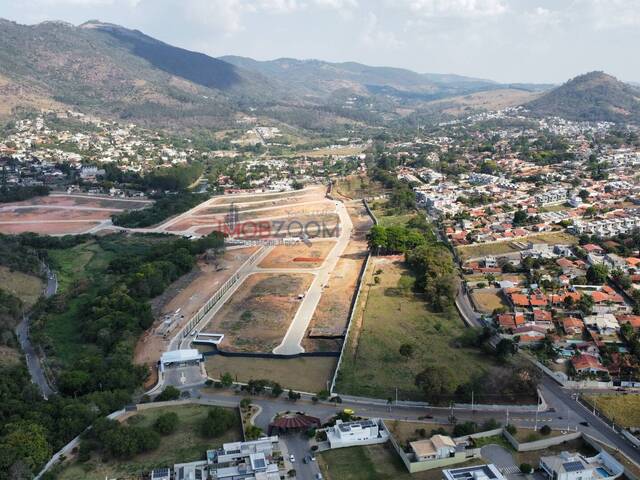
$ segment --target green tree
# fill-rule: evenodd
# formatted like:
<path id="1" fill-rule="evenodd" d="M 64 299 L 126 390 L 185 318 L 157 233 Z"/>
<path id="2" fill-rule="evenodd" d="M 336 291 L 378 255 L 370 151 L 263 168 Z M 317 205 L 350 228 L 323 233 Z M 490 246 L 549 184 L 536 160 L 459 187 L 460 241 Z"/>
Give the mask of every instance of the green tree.
<path id="1" fill-rule="evenodd" d="M 33 422 L 25 421 L 21 421 L 16 423 L 12 423 L 5 426 L 6 433 L 2 438 L 0 445 L 0 450 L 2 453 L 0 457 L 0 467 L 7 468 L 7 470 L 13 466 L 21 463 L 31 472 L 37 472 L 52 454 L 51 447 L 48 441 L 45 428 L 41 425 Z"/>
<path id="2" fill-rule="evenodd" d="M 170 385 L 164 388 L 163 390 L 155 399 L 156 402 L 176 400 L 180 398 L 180 391 L 175 387 Z"/>
<path id="3" fill-rule="evenodd" d="M 591 265 L 587 271 L 587 281 L 592 285 L 600 285 L 604 284 L 607 280 L 609 274 L 609 270 L 607 266 L 603 264 L 594 264 L 596 265 Z"/>
<path id="4" fill-rule="evenodd" d="M 176 412 L 168 412 L 159 416 L 154 423 L 153 428 L 159 433 L 163 435 L 167 435 L 171 433 L 175 432 L 179 424 L 179 418 Z"/>
<path id="5" fill-rule="evenodd" d="M 223 387 L 228 388 L 232 386 L 234 381 L 233 377 L 230 372 L 225 372 L 222 376 L 220 380 L 221 383 Z"/>
<path id="6" fill-rule="evenodd" d="M 210 438 L 215 438 L 220 436 L 229 430 L 234 425 L 234 417 L 233 413 L 220 407 L 212 407 L 209 411 L 206 418 L 200 423 L 200 432 L 203 437 Z"/>

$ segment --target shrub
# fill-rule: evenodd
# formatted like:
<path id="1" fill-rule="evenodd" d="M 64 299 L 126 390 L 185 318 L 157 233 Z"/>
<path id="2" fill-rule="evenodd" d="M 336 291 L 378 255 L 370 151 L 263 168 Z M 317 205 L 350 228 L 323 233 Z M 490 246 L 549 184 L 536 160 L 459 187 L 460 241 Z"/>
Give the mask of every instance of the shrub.
<path id="1" fill-rule="evenodd" d="M 549 435 L 550 434 L 552 430 L 550 426 L 549 425 L 545 425 L 540 428 L 540 433 L 545 436 Z"/>
<path id="2" fill-rule="evenodd" d="M 317 397 L 321 400 L 326 400 L 330 397 L 330 393 L 328 390 L 324 389 L 319 392 L 318 391 Z"/>
<path id="3" fill-rule="evenodd" d="M 180 398 L 180 390 L 172 386 L 167 386 L 155 399 L 156 402 L 176 400 Z"/>
<path id="4" fill-rule="evenodd" d="M 200 432 L 203 437 L 210 438 L 219 437 L 231 428 L 234 423 L 234 414 L 230 411 L 224 409 L 220 407 L 212 407 L 209 411 L 206 418 L 203 421 L 200 426 Z"/>
<path id="5" fill-rule="evenodd" d="M 159 416 L 154 423 L 153 428 L 159 433 L 163 435 L 167 435 L 176 431 L 177 427 L 179 423 L 179 419 L 178 415 L 174 412 L 168 412 Z"/>
<path id="6" fill-rule="evenodd" d="M 251 398 L 247 397 L 244 397 L 240 402 L 240 407 L 243 409 L 248 409 L 251 403 Z"/>
<path id="7" fill-rule="evenodd" d="M 512 435 L 514 435 L 517 433 L 517 429 L 514 425 L 510 424 L 509 424 L 505 426 L 505 430 Z"/>
<path id="8" fill-rule="evenodd" d="M 522 463 L 519 468 L 520 468 L 520 471 L 524 474 L 528 474 L 532 472 L 533 470 L 532 466 L 530 464 L 526 463 Z"/>

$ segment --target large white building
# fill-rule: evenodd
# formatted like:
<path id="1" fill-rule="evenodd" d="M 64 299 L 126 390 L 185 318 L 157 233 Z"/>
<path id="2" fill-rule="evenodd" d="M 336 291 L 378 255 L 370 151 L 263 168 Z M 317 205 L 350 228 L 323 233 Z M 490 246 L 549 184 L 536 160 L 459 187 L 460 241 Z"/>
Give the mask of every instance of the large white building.
<path id="1" fill-rule="evenodd" d="M 384 443 L 389 439 L 389 434 L 384 425 L 380 419 L 369 419 L 350 422 L 343 422 L 338 419 L 334 427 L 330 427 L 325 430 L 329 444 L 332 449 L 337 448 Z"/>
<path id="2" fill-rule="evenodd" d="M 443 476 L 443 480 L 505 480 L 505 478 L 494 464 L 489 464 L 485 465 L 477 465 L 468 467 L 464 467 L 452 469 L 446 469 L 442 471 Z"/>
<path id="3" fill-rule="evenodd" d="M 594 457 L 585 457 L 576 453 L 562 452 L 560 455 L 543 457 L 540 458 L 540 468 L 551 480 L 611 480 L 620 477 L 624 471 L 624 467 L 606 452 L 603 451 Z"/>

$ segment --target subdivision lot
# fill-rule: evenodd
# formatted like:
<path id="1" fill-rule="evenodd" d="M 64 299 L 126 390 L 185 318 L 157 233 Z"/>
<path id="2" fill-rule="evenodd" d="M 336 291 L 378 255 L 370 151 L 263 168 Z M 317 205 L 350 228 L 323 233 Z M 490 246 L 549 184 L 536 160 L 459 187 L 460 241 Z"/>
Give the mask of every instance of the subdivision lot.
<path id="1" fill-rule="evenodd" d="M 486 289 L 476 289 L 472 291 L 471 295 L 475 304 L 481 313 L 491 313 L 496 309 L 504 307 L 508 307 L 501 294 L 497 289 L 490 288 Z"/>
<path id="2" fill-rule="evenodd" d="M 337 364 L 337 357 L 303 357 L 290 359 L 280 358 L 273 359 L 228 357 L 216 355 L 206 357 L 206 367 L 207 373 L 211 378 L 220 379 L 225 372 L 230 372 L 236 381 L 245 383 L 252 379 L 266 379 L 278 382 L 286 389 L 290 388 L 301 391 L 315 393 L 328 388 L 328 382 L 330 382 Z"/>
<path id="3" fill-rule="evenodd" d="M 236 195 L 220 197 L 220 199 L 216 200 L 216 204 L 224 204 L 237 203 L 243 201 L 250 201 L 254 202 L 259 201 L 269 201 L 284 198 L 298 197 L 302 195 L 314 194 L 320 197 L 324 197 L 326 189 L 324 186 L 319 185 L 309 187 L 302 190 L 264 194 L 256 194 Z"/>
<path id="4" fill-rule="evenodd" d="M 640 427 L 640 394 L 635 394 L 617 395 L 614 394 L 610 395 L 591 395 L 585 396 L 588 402 L 606 415 L 611 420 L 615 421 L 616 424 L 628 428 L 636 428 Z"/>
<path id="5" fill-rule="evenodd" d="M 315 241 L 310 245 L 301 242 L 293 245 L 283 245 L 277 246 L 260 262 L 259 267 L 264 268 L 317 268 L 322 265 L 327 255 L 336 244 L 334 240 L 322 240 L 320 241 Z"/>
<path id="6" fill-rule="evenodd" d="M 336 193 L 348 199 L 358 199 L 379 195 L 385 192 L 381 183 L 371 180 L 367 176 L 353 175 L 344 178 L 337 181 L 334 188 Z"/>
<path id="7" fill-rule="evenodd" d="M 325 195 L 316 192 L 306 193 L 266 200 L 257 200 L 252 196 L 245 196 L 238 198 L 238 201 L 232 203 L 240 210 L 250 210 L 290 205 L 291 204 L 322 200 Z M 230 203 L 221 203 L 221 204 L 199 210 L 193 213 L 197 216 L 204 215 L 227 214 L 230 208 Z"/>
<path id="8" fill-rule="evenodd" d="M 396 387 L 402 399 L 422 400 L 424 395 L 414 383 L 416 375 L 429 365 L 441 366 L 453 389 L 485 371 L 494 363 L 478 350 L 454 347 L 455 340 L 463 334 L 466 328 L 454 309 L 447 313 L 434 313 L 428 309 L 426 299 L 412 292 L 411 288 L 400 288 L 405 284 L 412 284 L 412 276 L 404 265 L 401 257 L 372 257 L 364 282 L 363 290 L 344 353 L 336 388 L 339 393 L 382 398 L 393 398 Z M 402 344 L 412 344 L 414 352 L 410 359 L 399 354 L 399 349 Z M 373 271 L 380 279 L 378 285 L 372 281 Z"/>
<path id="9" fill-rule="evenodd" d="M 517 252 L 523 249 L 517 244 L 540 243 L 544 243 L 550 245 L 574 245 L 578 243 L 578 239 L 574 236 L 565 232 L 553 232 L 531 235 L 520 238 L 514 241 L 507 241 L 482 244 L 476 244 L 458 247 L 457 251 L 460 257 L 463 261 L 471 258 L 476 258 L 491 255 L 499 255 Z"/>
<path id="10" fill-rule="evenodd" d="M 343 342 L 343 338 L 310 338 L 309 333 L 314 332 L 314 336 L 322 331 L 336 333 L 346 331 L 353 299 L 356 293 L 360 273 L 368 253 L 366 234 L 373 223 L 363 204 L 360 202 L 348 203 L 347 210 L 353 225 L 352 236 L 344 252 L 338 261 L 324 289 L 318 305 L 310 323 L 307 336 L 303 339 L 303 346 L 306 351 L 340 351 Z"/>
<path id="11" fill-rule="evenodd" d="M 300 273 L 274 274 L 254 273 L 245 279 L 232 296 L 204 329 L 205 332 L 222 333 L 226 336 L 220 346 L 222 350 L 246 352 L 270 352 L 280 344 L 300 304 L 299 296 L 306 293 L 313 279 L 313 275 Z"/>
<path id="12" fill-rule="evenodd" d="M 437 469 L 411 474 L 407 470 L 400 458 L 389 442 L 387 444 L 336 449 L 323 452 L 317 456 L 320 469 L 325 479 L 332 480 L 439 480 L 443 477 L 441 469 Z M 482 459 L 475 459 L 455 467 L 463 467 L 482 463 Z"/>
<path id="13" fill-rule="evenodd" d="M 197 265 L 191 273 L 184 276 L 168 287 L 163 294 L 152 301 L 152 306 L 156 320 L 137 342 L 134 352 L 134 363 L 140 365 L 146 365 L 150 368 L 151 374 L 145 385 L 150 386 L 155 384 L 157 377 L 156 364 L 165 350 L 172 336 L 172 332 L 178 331 L 185 323 L 189 321 L 228 279 L 235 273 L 251 254 L 256 251 L 258 247 L 251 247 L 226 251 L 223 255 L 208 260 L 200 259 Z M 164 323 L 165 318 L 171 320 L 171 324 L 166 327 Z"/>
<path id="14" fill-rule="evenodd" d="M 107 459 L 95 454 L 85 464 L 75 463 L 64 469 L 57 478 L 61 480 L 103 480 L 107 478 L 130 478 L 129 475 L 138 475 L 142 472 L 147 472 L 154 468 L 163 467 L 171 467 L 176 463 L 189 462 L 204 459 L 206 450 L 220 447 L 224 443 L 242 440 L 239 414 L 232 428 L 217 438 L 207 439 L 200 436 L 198 427 L 205 418 L 210 407 L 199 405 L 183 405 L 181 406 L 163 407 L 144 410 L 125 421 L 142 427 L 151 427 L 160 414 L 171 412 L 175 412 L 179 418 L 178 428 L 174 433 L 161 437 L 160 446 L 155 450 L 126 459 Z"/>
<path id="15" fill-rule="evenodd" d="M 142 208 L 150 202 L 123 200 L 100 197 L 92 198 L 83 196 L 63 195 L 37 197 L 26 201 L 2 205 L 0 209 L 0 233 L 13 234 L 28 232 L 33 232 L 43 234 L 70 234 L 87 232 L 104 221 L 109 219 L 111 215 L 130 209 Z"/>
<path id="16" fill-rule="evenodd" d="M 27 308 L 32 306 L 42 294 L 44 284 L 43 280 L 36 276 L 17 271 L 11 271 L 8 267 L 0 266 L 0 284 L 1 288 L 7 291 L 21 300 Z"/>

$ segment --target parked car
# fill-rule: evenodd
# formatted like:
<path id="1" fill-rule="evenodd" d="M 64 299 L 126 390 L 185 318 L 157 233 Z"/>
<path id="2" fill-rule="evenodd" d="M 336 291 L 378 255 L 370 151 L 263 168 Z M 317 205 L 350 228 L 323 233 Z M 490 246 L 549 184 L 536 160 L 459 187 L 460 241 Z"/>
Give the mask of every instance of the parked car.
<path id="1" fill-rule="evenodd" d="M 323 480 L 323 477 L 321 473 L 318 473 L 315 475 L 315 479 L 318 480 Z"/>
<path id="2" fill-rule="evenodd" d="M 293 454 L 291 454 L 289 460 L 290 458 L 290 462 L 292 463 L 295 463 L 295 458 Z"/>

